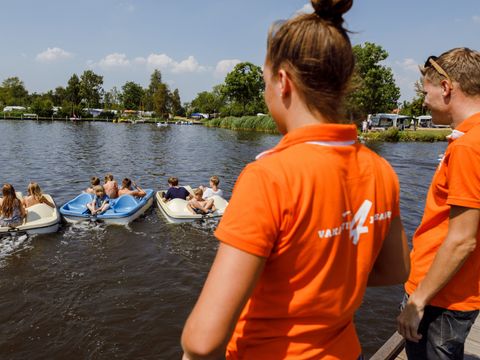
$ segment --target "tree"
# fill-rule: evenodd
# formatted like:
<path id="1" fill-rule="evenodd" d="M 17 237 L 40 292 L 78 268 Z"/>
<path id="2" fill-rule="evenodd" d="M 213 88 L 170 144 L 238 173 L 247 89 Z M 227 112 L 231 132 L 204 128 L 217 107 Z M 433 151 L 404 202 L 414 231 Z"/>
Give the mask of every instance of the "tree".
<path id="1" fill-rule="evenodd" d="M 51 99 L 49 99 L 49 96 L 43 95 L 42 97 L 42 95 L 35 97 L 30 107 L 30 110 L 34 113 L 41 117 L 49 117 L 53 115 L 53 103 Z"/>
<path id="2" fill-rule="evenodd" d="M 225 84 L 223 88 L 224 93 L 229 100 L 240 104 L 246 116 L 247 104 L 252 103 L 257 103 L 263 97 L 264 83 L 261 68 L 249 62 L 243 62 L 236 65 L 234 69 L 229 73 L 227 75 L 225 79 Z M 256 110 L 250 108 L 250 112 Z"/>
<path id="3" fill-rule="evenodd" d="M 182 106 L 179 91 L 178 89 L 175 89 L 171 97 L 171 111 L 174 116 L 184 116 L 185 112 Z"/>
<path id="4" fill-rule="evenodd" d="M 397 107 L 397 102 L 400 96 L 400 90 L 395 83 L 392 70 L 389 68 L 379 63 L 388 57 L 388 53 L 382 47 L 372 43 L 366 42 L 364 46 L 356 45 L 353 48 L 354 55 L 356 60 L 355 72 L 352 79 L 353 91 L 347 96 L 346 103 L 346 107 L 348 112 L 352 118 L 357 119 L 365 118 L 367 114 L 374 113 L 389 112 Z"/>
<path id="5" fill-rule="evenodd" d="M 80 94 L 82 101 L 84 101 L 87 107 L 99 107 L 103 91 L 102 87 L 103 83 L 103 76 L 97 75 L 91 70 L 87 70 L 80 76 Z"/>
<path id="6" fill-rule="evenodd" d="M 167 85 L 162 83 L 158 87 L 153 94 L 153 99 L 152 97 L 153 105 L 153 110 L 157 116 L 164 118 L 168 117 L 170 100 L 170 93 Z"/>
<path id="7" fill-rule="evenodd" d="M 168 87 L 165 83 L 162 82 L 162 77 L 161 72 L 157 69 L 155 69 L 150 78 L 150 83 L 145 93 L 144 100 L 145 108 L 149 110 L 153 110 L 157 116 L 164 117 L 168 117 L 168 113 L 171 111 L 172 103 L 173 99 Z"/>
<path id="8" fill-rule="evenodd" d="M 27 100 L 28 96 L 28 91 L 25 89 L 24 84 L 18 77 L 11 77 L 4 80 L 0 89 L 0 103 L 3 103 L 5 105 L 26 105 Z"/>
<path id="9" fill-rule="evenodd" d="M 107 92 L 104 93 L 104 98 L 103 100 L 104 104 L 104 108 L 109 109 L 119 109 L 119 106 L 121 102 L 120 95 L 119 91 L 117 89 L 115 85 L 112 89 Z"/>
<path id="10" fill-rule="evenodd" d="M 416 95 L 411 102 L 404 101 L 401 108 L 400 114 L 414 117 L 422 115 L 425 115 L 426 110 L 423 105 L 425 97 L 425 95 L 423 91 L 423 87 L 420 81 L 415 81 L 415 87 Z"/>
<path id="11" fill-rule="evenodd" d="M 211 92 L 204 91 L 197 94 L 196 98 L 192 101 L 190 105 L 192 112 L 197 112 L 209 114 L 215 112 L 217 108 L 216 105 L 216 100 L 214 94 Z"/>
<path id="12" fill-rule="evenodd" d="M 67 98 L 67 94 L 66 89 L 60 86 L 58 87 L 56 87 L 53 93 L 53 103 L 58 106 L 62 104 L 64 100 L 68 99 Z"/>
<path id="13" fill-rule="evenodd" d="M 122 97 L 121 95 L 123 105 L 125 109 L 135 110 L 139 110 L 141 106 L 144 93 L 143 88 L 138 84 L 131 81 L 127 81 L 122 87 Z"/>
<path id="14" fill-rule="evenodd" d="M 80 103 L 81 99 L 80 92 L 80 81 L 79 77 L 75 74 L 73 74 L 68 81 L 67 86 L 65 90 L 65 100 L 66 100 L 76 106 Z"/>

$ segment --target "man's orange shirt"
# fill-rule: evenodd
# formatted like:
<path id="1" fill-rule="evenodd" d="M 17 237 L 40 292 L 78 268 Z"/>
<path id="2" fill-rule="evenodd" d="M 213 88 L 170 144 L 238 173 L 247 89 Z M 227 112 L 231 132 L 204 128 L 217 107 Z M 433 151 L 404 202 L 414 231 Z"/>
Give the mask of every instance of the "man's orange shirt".
<path id="1" fill-rule="evenodd" d="M 394 171 L 386 161 L 356 141 L 357 135 L 355 125 L 322 124 L 303 127 L 287 134 L 275 148 L 264 153 L 263 157 L 247 166 L 237 180 L 230 203 L 215 234 L 220 241 L 251 254 L 267 258 L 265 268 L 253 293 L 242 313 L 227 349 L 227 359 L 281 359 L 285 358 L 306 359 L 357 359 L 361 352 L 353 321 L 354 312 L 360 305 L 370 272 L 394 217 L 399 216 L 399 185 Z"/>
<path id="2" fill-rule="evenodd" d="M 454 205 L 468 208 L 480 208 L 480 112 L 463 121 L 454 131 L 444 156 L 437 169 L 432 181 L 427 197 L 423 219 L 413 238 L 413 249 L 411 253 L 411 272 L 405 287 L 407 293 L 412 294 L 423 279 L 430 268 L 437 251 L 445 239 L 448 231 L 450 207 Z M 475 250 L 445 287 L 429 302 L 432 305 L 452 310 L 459 310 L 466 311 L 480 309 L 480 249 L 478 245 Z M 477 235 L 477 241 L 480 240 L 480 229 Z"/>

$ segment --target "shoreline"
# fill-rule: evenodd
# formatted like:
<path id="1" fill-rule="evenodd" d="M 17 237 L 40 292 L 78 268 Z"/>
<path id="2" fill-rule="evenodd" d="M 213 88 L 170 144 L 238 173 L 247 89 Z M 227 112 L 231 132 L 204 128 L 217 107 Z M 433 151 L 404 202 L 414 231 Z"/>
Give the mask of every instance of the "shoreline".
<path id="1" fill-rule="evenodd" d="M 84 118 L 73 120 L 68 118 L 48 117 L 17 117 L 4 115 L 0 120 L 33 121 L 59 121 L 76 123 L 85 122 L 102 122 L 132 124 L 155 124 L 161 122 L 171 124 L 175 124 L 178 122 L 189 121 L 193 125 L 202 125 L 207 127 L 227 129 L 235 131 L 252 131 L 273 134 L 279 134 L 273 119 L 269 116 L 254 116 L 234 117 L 216 118 L 203 121 L 183 118 L 177 118 L 166 120 L 158 118 L 135 120 L 136 119 L 125 120 L 98 118 Z M 451 132 L 451 128 L 423 128 L 400 130 L 396 128 L 390 128 L 385 130 L 375 129 L 369 131 L 365 133 L 358 131 L 358 139 L 362 142 L 432 142 L 447 141 L 447 137 Z"/>

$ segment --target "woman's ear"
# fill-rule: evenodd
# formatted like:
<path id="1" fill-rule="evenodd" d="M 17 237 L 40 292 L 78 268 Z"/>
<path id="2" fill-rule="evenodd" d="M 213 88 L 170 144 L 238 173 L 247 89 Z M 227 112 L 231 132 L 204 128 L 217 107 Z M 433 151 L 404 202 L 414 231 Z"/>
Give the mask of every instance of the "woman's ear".
<path id="1" fill-rule="evenodd" d="M 281 97 L 284 98 L 290 96 L 292 85 L 291 80 L 288 73 L 283 69 L 280 69 L 277 74 L 280 93 Z"/>

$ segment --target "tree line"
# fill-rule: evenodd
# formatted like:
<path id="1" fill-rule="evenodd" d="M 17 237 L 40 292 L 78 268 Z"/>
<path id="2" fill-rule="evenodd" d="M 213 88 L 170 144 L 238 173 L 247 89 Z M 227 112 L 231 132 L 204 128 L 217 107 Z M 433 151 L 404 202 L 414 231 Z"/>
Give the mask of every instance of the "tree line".
<path id="1" fill-rule="evenodd" d="M 82 115 L 84 108 L 99 108 L 111 110 L 135 110 L 152 111 L 156 117 L 167 118 L 171 116 L 188 116 L 197 112 L 221 117 L 254 115 L 268 112 L 263 96 L 264 88 L 262 69 L 249 62 L 243 62 L 236 65 L 232 71 L 227 74 L 223 82 L 213 87 L 211 91 L 200 92 L 191 102 L 182 104 L 178 88 L 171 91 L 168 85 L 163 82 L 161 72 L 155 69 L 151 75 L 149 86 L 145 88 L 132 81 L 127 81 L 119 90 L 115 87 L 108 91 L 103 90 L 103 77 L 90 70 L 85 71 L 79 76 L 73 73 L 65 87 L 60 86 L 42 94 L 33 93 L 29 94 L 19 77 L 12 77 L 3 81 L 0 87 L 0 106 L 17 105 L 29 107 L 30 111 L 42 116 L 51 116 L 56 106 L 58 116 Z M 372 113 L 387 113 L 399 108 L 401 114 L 416 116 L 423 114 L 423 94 L 420 82 L 416 84 L 416 97 L 410 102 L 397 103 L 400 97 L 400 89 L 395 83 L 392 70 L 381 63 L 388 58 L 388 52 L 380 46 L 367 42 L 362 45 L 354 45 L 353 50 L 356 60 L 355 72 L 351 82 L 351 88 L 343 105 L 347 116 L 352 120 L 359 121 Z M 114 114 L 104 114 L 109 117 Z"/>
<path id="2" fill-rule="evenodd" d="M 132 110 L 153 111 L 156 117 L 167 118 L 170 114 L 182 116 L 184 113 L 178 89 L 171 91 L 167 84 L 163 83 L 160 70 L 154 70 L 150 78 L 150 85 L 146 88 L 132 81 L 127 81 L 120 90 L 115 87 L 108 91 L 103 90 L 103 76 L 97 74 L 90 70 L 86 70 L 80 76 L 73 74 L 69 79 L 65 87 L 60 86 L 41 94 L 34 93 L 29 94 L 21 80 L 17 77 L 6 78 L 0 87 L 0 104 L 1 108 L 8 105 L 23 106 L 28 107 L 31 112 L 43 117 L 51 117 L 55 111 L 55 116 L 87 116 L 85 108 L 98 108 L 105 109 L 104 117 L 113 117 L 114 113 L 108 110 L 120 111 L 125 109 Z"/>

